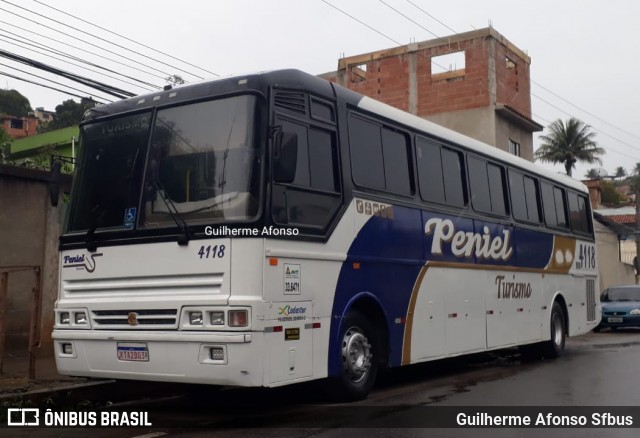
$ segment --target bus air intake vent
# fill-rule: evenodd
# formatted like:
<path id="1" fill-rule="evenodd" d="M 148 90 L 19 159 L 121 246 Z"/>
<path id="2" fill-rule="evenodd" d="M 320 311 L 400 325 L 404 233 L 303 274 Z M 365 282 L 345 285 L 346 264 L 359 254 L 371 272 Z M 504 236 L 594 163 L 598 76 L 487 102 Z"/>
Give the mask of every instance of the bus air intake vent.
<path id="1" fill-rule="evenodd" d="M 596 310 L 595 287 L 595 280 L 589 279 L 586 282 L 586 291 L 587 313 L 587 321 L 592 322 L 596 320 Z"/>
<path id="2" fill-rule="evenodd" d="M 274 102 L 275 106 L 281 108 L 297 113 L 306 114 L 306 101 L 305 96 L 301 93 L 283 92 L 279 92 L 275 95 Z"/>

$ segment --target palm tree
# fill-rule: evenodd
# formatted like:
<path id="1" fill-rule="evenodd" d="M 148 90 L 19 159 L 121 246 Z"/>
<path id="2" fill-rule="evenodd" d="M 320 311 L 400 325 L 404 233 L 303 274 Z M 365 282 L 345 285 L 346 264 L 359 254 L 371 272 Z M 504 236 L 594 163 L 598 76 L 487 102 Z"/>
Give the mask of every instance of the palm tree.
<path id="1" fill-rule="evenodd" d="M 594 180 L 601 179 L 600 174 L 597 169 L 591 168 L 586 172 L 585 177 L 590 180 Z"/>
<path id="2" fill-rule="evenodd" d="M 565 122 L 559 119 L 553 122 L 548 128 L 550 132 L 549 135 L 543 135 L 539 137 L 542 141 L 541 145 L 534 154 L 534 158 L 545 162 L 560 163 L 564 165 L 567 175 L 571 176 L 576 162 L 579 161 L 591 164 L 597 163 L 601 165 L 602 162 L 598 155 L 603 155 L 606 151 L 598 145 L 593 139 L 596 133 L 590 131 L 591 127 L 580 120 L 572 117 Z"/>
<path id="3" fill-rule="evenodd" d="M 621 181 L 626 175 L 627 177 L 627 173 L 624 167 L 620 166 L 618 168 L 617 166 L 615 173 L 615 177 L 620 179 Z"/>

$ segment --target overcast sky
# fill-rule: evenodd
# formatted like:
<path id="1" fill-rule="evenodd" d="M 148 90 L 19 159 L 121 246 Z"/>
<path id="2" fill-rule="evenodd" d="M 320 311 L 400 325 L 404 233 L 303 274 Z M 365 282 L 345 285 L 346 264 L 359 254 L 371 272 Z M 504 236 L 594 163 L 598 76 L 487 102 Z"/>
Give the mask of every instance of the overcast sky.
<path id="1" fill-rule="evenodd" d="M 598 134 L 597 141 L 607 150 L 603 167 L 611 173 L 620 165 L 629 170 L 640 158 L 640 39 L 636 31 L 640 16 L 640 2 L 636 0 L 539 0 L 535 1 L 501 0 L 325 0 L 180 0 L 110 0 L 106 2 L 71 0 L 0 0 L 0 49 L 33 59 L 137 93 L 146 92 L 137 80 L 160 86 L 166 85 L 163 78 L 170 74 L 177 74 L 190 81 L 244 73 L 282 68 L 297 68 L 315 74 L 336 70 L 338 58 L 396 46 L 393 40 L 405 44 L 460 32 L 491 26 L 531 56 L 532 100 L 533 119 L 545 126 L 559 118 L 577 117 L 589 123 Z M 28 98 L 33 108 L 42 106 L 50 110 L 70 96 L 0 75 L 0 87 L 18 90 Z M 114 70 L 110 75 L 124 79 L 128 84 L 25 49 L 36 42 Z M 0 57 L 0 71 L 41 83 L 53 80 L 84 90 L 83 86 Z M 50 8 L 46 4 L 192 64 L 187 64 L 121 38 Z M 590 166 L 579 165 L 573 176 L 581 178 Z M 62 44 L 66 43 L 101 55 L 96 56 Z M 332 4 L 355 18 L 348 17 L 326 3 Z M 413 23 L 391 8 L 408 16 L 418 24 Z M 95 97 L 114 99 L 98 92 Z M 68 91 L 82 95 L 96 92 Z M 355 17 L 377 31 L 356 22 Z M 534 136 L 535 148 L 539 144 L 537 132 Z"/>

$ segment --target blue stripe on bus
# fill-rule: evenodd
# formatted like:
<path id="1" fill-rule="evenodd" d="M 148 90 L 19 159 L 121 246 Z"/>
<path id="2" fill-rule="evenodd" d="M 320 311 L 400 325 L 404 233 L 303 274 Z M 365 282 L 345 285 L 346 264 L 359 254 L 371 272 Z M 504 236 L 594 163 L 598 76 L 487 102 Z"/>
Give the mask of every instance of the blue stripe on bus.
<path id="1" fill-rule="evenodd" d="M 406 317 L 412 290 L 421 269 L 427 261 L 470 263 L 481 263 L 485 265 L 510 266 L 533 269 L 543 269 L 549 261 L 553 245 L 553 235 L 509 226 L 404 207 L 393 206 L 393 219 L 377 216 L 371 216 L 353 241 L 339 275 L 332 312 L 333 322 L 330 332 L 329 376 L 337 376 L 341 374 L 340 341 L 339 337 L 343 318 L 357 298 L 367 296 L 378 302 L 385 315 L 389 341 L 389 366 L 401 365 L 404 331 L 404 324 L 394 324 L 395 319 Z M 433 234 L 425 235 L 425 224 L 432 218 L 452 221 L 456 231 L 484 234 L 486 226 L 491 238 L 504 237 L 507 230 L 512 252 L 508 260 L 485 258 L 476 259 L 475 252 L 468 257 L 457 257 L 452 253 L 451 242 L 443 242 L 441 255 L 432 254 Z M 360 269 L 353 269 L 353 262 L 360 262 Z"/>

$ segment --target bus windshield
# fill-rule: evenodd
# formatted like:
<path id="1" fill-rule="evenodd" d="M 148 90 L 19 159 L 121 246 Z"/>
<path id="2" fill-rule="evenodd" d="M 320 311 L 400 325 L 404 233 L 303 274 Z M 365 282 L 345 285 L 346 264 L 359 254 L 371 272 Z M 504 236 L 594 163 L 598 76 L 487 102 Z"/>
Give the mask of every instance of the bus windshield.
<path id="1" fill-rule="evenodd" d="M 177 212 L 188 225 L 195 225 L 224 222 L 246 222 L 255 219 L 259 209 L 261 154 L 255 138 L 254 125 L 256 100 L 254 96 L 245 95 L 161 109 L 152 118 L 152 113 L 135 114 L 84 125 L 81 130 L 81 156 L 75 184 L 67 231 L 77 231 L 107 228 L 116 229 L 176 227 L 172 214 Z"/>

